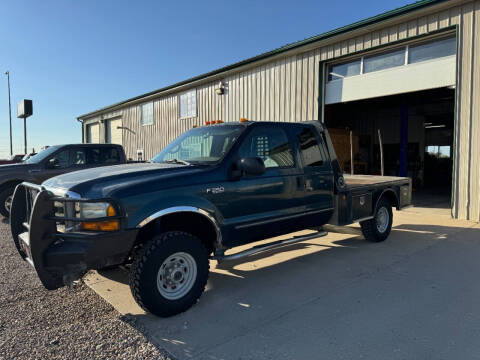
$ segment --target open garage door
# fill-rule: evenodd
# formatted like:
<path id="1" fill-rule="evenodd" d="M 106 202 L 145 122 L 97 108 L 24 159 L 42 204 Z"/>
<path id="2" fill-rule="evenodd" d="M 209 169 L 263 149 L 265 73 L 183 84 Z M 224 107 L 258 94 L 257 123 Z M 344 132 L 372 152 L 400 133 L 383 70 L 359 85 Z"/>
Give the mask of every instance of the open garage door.
<path id="1" fill-rule="evenodd" d="M 451 36 L 416 44 L 402 46 L 386 51 L 369 54 L 347 62 L 330 64 L 327 68 L 328 72 L 327 82 L 325 88 L 325 105 L 406 93 L 451 86 L 456 84 L 456 38 Z"/>
<path id="2" fill-rule="evenodd" d="M 99 139 L 99 135 L 100 127 L 98 123 L 94 123 L 96 124 L 90 124 L 86 125 L 86 142 L 89 143 L 99 143 L 100 137 Z"/>
<path id="3" fill-rule="evenodd" d="M 382 138 L 384 157 L 384 174 L 394 176 L 407 176 L 412 179 L 413 189 L 413 202 L 418 205 L 450 208 L 453 158 L 454 109 L 455 90 L 448 88 L 436 89 L 329 105 L 325 106 L 325 123 L 330 133 L 342 170 L 347 173 L 351 172 L 351 146 L 353 154 L 353 173 L 377 175 L 381 173 L 380 149 L 378 133 L 380 131 Z"/>
<path id="4" fill-rule="evenodd" d="M 106 143 L 109 143 L 123 145 L 123 140 L 122 121 L 121 117 L 116 119 L 111 119 L 106 121 Z"/>
<path id="5" fill-rule="evenodd" d="M 325 88 L 324 122 L 329 130 L 342 168 L 348 173 L 377 175 L 381 173 L 380 149 L 378 131 L 382 136 L 384 159 L 384 175 L 407 176 L 413 180 L 413 202 L 425 206 L 451 207 L 451 195 L 453 158 L 454 107 L 456 76 L 456 39 L 452 34 L 438 38 L 396 47 L 381 52 L 367 53 L 363 56 L 346 62 L 328 64 Z"/>

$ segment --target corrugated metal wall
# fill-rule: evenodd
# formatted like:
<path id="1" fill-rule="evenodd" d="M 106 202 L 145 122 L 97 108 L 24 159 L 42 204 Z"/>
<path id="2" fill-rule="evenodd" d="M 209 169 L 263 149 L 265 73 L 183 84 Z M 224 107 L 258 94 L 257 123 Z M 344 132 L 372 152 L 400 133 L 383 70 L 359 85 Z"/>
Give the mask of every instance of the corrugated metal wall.
<path id="1" fill-rule="evenodd" d="M 219 81 L 197 86 L 197 118 L 179 119 L 178 94 L 172 94 L 154 101 L 155 120 L 153 125 L 141 126 L 140 121 L 141 112 L 139 104 L 123 110 L 123 125 L 128 128 L 124 134 L 124 143 L 128 156 L 135 157 L 137 149 L 144 149 L 146 158 L 150 158 L 174 138 L 195 124 L 201 124 L 208 120 L 222 119 L 226 121 L 234 121 L 244 117 L 255 120 L 284 121 L 301 121 L 318 118 L 319 74 L 319 63 L 363 50 L 458 25 L 459 44 L 456 116 L 455 157 L 456 165 L 453 195 L 454 206 L 452 211 L 455 217 L 480 220 L 480 141 L 473 141 L 480 138 L 480 0 L 477 0 L 419 17 L 413 13 L 400 19 L 387 21 L 389 25 L 374 31 L 358 30 L 356 34 L 363 33 L 349 39 L 283 58 L 223 78 L 226 87 L 225 95 L 220 96 L 215 93 Z"/>
<path id="2" fill-rule="evenodd" d="M 480 220 L 480 165 L 479 161 L 480 151 L 480 105 L 479 101 L 480 93 L 480 1 L 475 1 L 467 4 L 457 11 L 454 19 L 459 25 L 459 56 L 457 90 L 457 121 L 455 142 L 457 161 L 454 184 L 454 205 L 453 213 L 455 217 Z"/>

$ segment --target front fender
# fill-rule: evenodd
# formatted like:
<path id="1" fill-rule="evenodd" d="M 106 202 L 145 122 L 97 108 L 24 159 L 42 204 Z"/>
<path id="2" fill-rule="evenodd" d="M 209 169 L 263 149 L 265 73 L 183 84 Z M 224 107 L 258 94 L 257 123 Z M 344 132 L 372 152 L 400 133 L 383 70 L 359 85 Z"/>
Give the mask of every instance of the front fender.
<path id="1" fill-rule="evenodd" d="M 10 186 L 16 187 L 16 186 L 24 181 L 24 180 L 16 178 L 10 178 L 8 179 L 2 179 L 0 182 L 0 191 L 1 191 Z"/>
<path id="2" fill-rule="evenodd" d="M 223 218 L 216 207 L 210 202 L 204 198 L 192 196 L 175 196 L 156 198 L 148 197 L 146 194 L 147 199 L 136 198 L 125 201 L 124 206 L 127 212 L 128 219 L 127 224 L 127 228 L 135 228 L 146 224 L 153 217 L 158 217 L 159 213 L 167 209 L 178 208 L 180 213 L 181 208 L 195 208 L 203 211 L 213 219 L 217 225 L 223 223 Z"/>

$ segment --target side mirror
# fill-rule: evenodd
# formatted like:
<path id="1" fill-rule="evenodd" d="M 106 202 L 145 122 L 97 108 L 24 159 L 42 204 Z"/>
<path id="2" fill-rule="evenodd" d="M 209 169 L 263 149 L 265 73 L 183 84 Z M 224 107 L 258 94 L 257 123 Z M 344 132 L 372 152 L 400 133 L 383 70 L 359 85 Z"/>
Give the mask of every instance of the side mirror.
<path id="1" fill-rule="evenodd" d="M 50 158 L 52 159 L 49 159 L 46 165 L 46 168 L 49 169 L 56 169 L 54 168 L 58 167 L 59 162 L 58 159 L 54 158 Z"/>
<path id="2" fill-rule="evenodd" d="M 236 166 L 237 170 L 243 175 L 261 175 L 265 173 L 266 169 L 264 163 L 262 159 L 258 157 L 250 157 L 246 158 L 242 158 L 236 161 Z"/>

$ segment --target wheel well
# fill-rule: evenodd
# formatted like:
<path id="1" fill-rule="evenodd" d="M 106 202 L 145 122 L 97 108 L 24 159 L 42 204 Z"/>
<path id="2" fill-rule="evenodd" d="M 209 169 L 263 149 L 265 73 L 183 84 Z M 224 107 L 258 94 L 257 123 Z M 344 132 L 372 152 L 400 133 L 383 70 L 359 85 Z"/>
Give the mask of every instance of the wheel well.
<path id="1" fill-rule="evenodd" d="M 393 206 L 398 209 L 399 207 L 399 203 L 398 198 L 396 194 L 393 189 L 386 189 L 381 195 L 378 199 L 377 204 L 383 197 L 387 198 L 392 205 Z"/>
<path id="2" fill-rule="evenodd" d="M 209 253 L 213 252 L 215 247 L 215 243 L 217 239 L 217 232 L 213 223 L 203 215 L 192 212 L 180 212 L 176 213 L 168 214 L 152 221 L 140 229 L 138 234 L 136 243 L 139 245 L 148 241 L 157 234 L 169 231 L 185 231 L 199 238 L 206 247 Z"/>
<path id="3" fill-rule="evenodd" d="M 11 180 L 1 184 L 0 187 L 0 191 L 2 191 L 7 188 L 12 186 L 14 187 L 22 182 L 22 180 Z"/>

